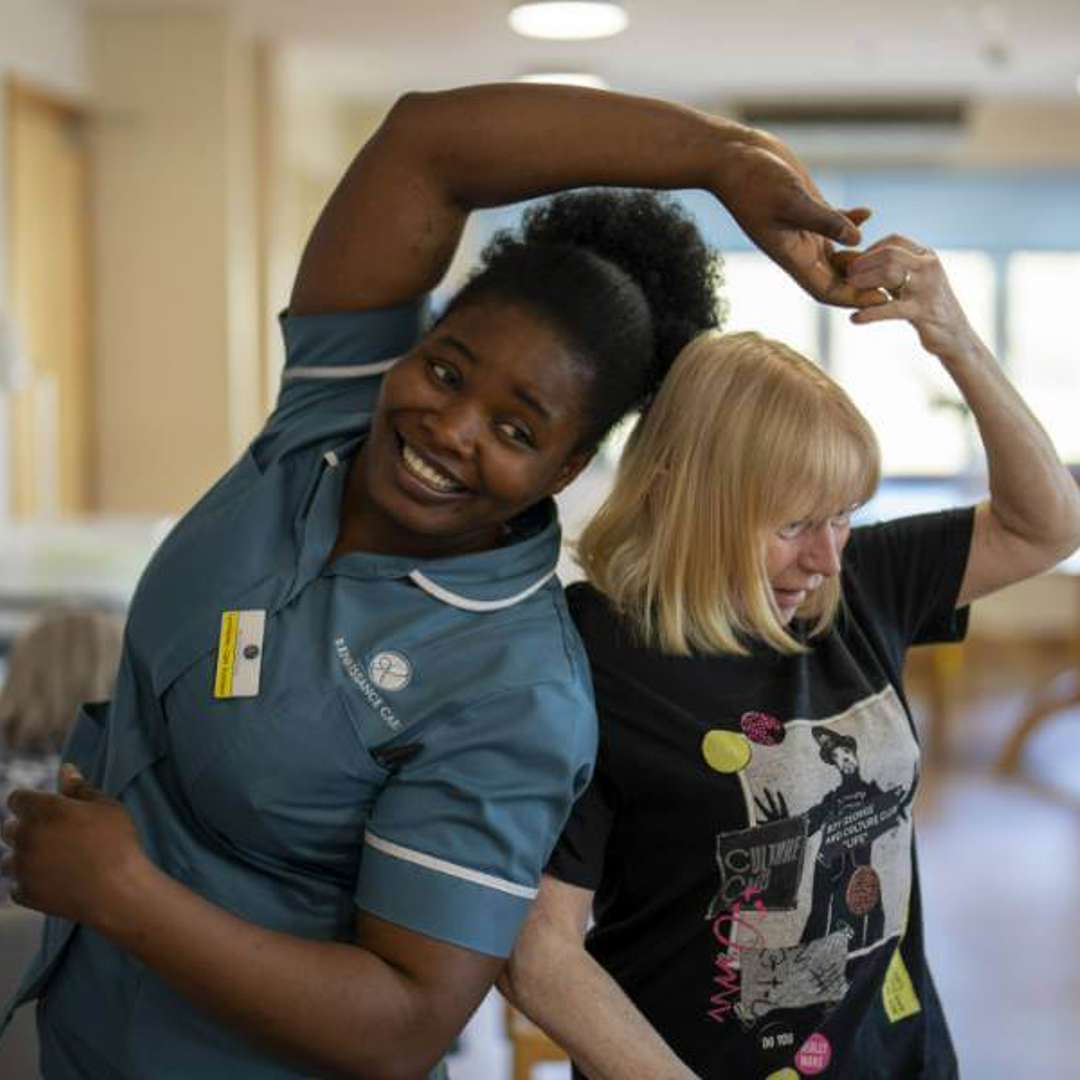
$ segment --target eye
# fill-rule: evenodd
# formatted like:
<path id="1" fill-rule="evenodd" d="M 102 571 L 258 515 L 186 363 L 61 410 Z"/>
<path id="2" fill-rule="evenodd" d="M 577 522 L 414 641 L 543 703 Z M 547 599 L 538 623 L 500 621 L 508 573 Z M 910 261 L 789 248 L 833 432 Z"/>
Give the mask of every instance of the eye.
<path id="1" fill-rule="evenodd" d="M 829 522 L 831 527 L 837 529 L 845 528 L 849 526 L 852 513 L 852 509 L 848 508 L 830 517 Z"/>
<path id="2" fill-rule="evenodd" d="M 501 435 L 516 444 L 532 448 L 535 447 L 535 441 L 531 431 L 524 425 L 516 421 L 498 421 L 496 427 Z"/>
<path id="3" fill-rule="evenodd" d="M 806 519 L 784 525 L 776 530 L 778 537 L 785 540 L 789 540 L 797 538 L 807 528 L 808 522 Z"/>
<path id="4" fill-rule="evenodd" d="M 450 388 L 455 388 L 461 384 L 462 379 L 459 371 L 452 364 L 436 359 L 429 359 L 427 362 L 428 370 L 434 380 L 441 385 Z"/>

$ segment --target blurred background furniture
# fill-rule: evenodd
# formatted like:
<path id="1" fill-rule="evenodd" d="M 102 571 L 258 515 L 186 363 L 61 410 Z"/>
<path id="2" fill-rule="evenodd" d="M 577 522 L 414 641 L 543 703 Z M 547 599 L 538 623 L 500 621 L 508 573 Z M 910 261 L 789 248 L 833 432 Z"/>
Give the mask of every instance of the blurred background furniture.
<path id="1" fill-rule="evenodd" d="M 550 1062 L 567 1062 L 568 1058 L 564 1050 L 526 1017 L 509 1004 L 505 1003 L 505 1026 L 507 1037 L 511 1045 L 513 1080 L 533 1080 L 533 1066 Z"/>
<path id="2" fill-rule="evenodd" d="M 1076 552 L 1050 572 L 1061 581 L 1061 588 L 1073 591 L 1075 607 L 1075 618 L 1070 644 L 1071 661 L 1069 666 L 1032 695 L 1027 707 L 1020 717 L 997 761 L 997 770 L 1004 774 L 1014 774 L 1019 770 L 1022 757 L 1029 740 L 1044 723 L 1069 709 L 1080 709 L 1080 552 Z"/>

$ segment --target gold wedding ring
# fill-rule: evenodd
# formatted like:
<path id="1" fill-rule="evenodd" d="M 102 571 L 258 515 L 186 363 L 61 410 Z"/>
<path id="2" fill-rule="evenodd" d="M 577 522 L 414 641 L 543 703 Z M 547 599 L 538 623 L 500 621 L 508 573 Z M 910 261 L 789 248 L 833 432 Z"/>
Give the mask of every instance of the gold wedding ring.
<path id="1" fill-rule="evenodd" d="M 904 276 L 901 282 L 895 287 L 890 287 L 885 290 L 893 301 L 899 301 L 910 282 L 912 274 L 910 270 L 905 270 Z"/>

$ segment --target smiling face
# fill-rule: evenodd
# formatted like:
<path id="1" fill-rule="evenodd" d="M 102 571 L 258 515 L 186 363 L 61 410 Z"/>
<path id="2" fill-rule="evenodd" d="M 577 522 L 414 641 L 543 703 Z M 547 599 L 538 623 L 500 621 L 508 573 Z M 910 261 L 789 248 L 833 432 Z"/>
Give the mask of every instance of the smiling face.
<path id="1" fill-rule="evenodd" d="M 590 454 L 577 448 L 583 429 L 585 380 L 566 343 L 549 325 L 523 308 L 501 303 L 478 302 L 453 311 L 386 375 L 370 433 L 351 477 L 339 547 L 431 557 L 485 549 L 498 545 L 505 523 L 537 501 L 562 489 L 587 464 Z"/>
<path id="2" fill-rule="evenodd" d="M 850 535 L 850 512 L 845 510 L 821 519 L 807 519 L 793 522 L 767 532 L 765 543 L 765 570 L 777 614 L 782 624 L 789 624 L 799 609 L 822 584 L 840 572 L 842 551 Z"/>

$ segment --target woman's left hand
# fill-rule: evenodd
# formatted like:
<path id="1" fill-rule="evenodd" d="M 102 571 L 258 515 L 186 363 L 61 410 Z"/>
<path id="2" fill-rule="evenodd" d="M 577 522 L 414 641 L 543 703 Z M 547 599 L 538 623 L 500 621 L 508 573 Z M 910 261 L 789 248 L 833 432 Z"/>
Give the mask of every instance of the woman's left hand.
<path id="1" fill-rule="evenodd" d="M 141 848 L 133 821 L 123 806 L 87 782 L 72 765 L 61 767 L 59 795 L 24 789 L 15 790 L 8 799 L 9 815 L 2 828 L 2 840 L 11 850 L 4 857 L 0 868 L 12 878 L 11 898 L 18 904 L 94 926 L 107 921 L 116 891 L 141 865 L 149 865 Z"/>
<path id="2" fill-rule="evenodd" d="M 900 319 L 910 322 L 917 332 L 924 349 L 942 359 L 965 357 L 982 346 L 954 293 L 936 253 L 903 236 L 894 234 L 877 242 L 861 253 L 846 260 L 847 281 L 857 289 L 880 289 L 888 301 L 880 306 L 864 308 L 851 315 L 851 322 L 858 324 Z"/>

